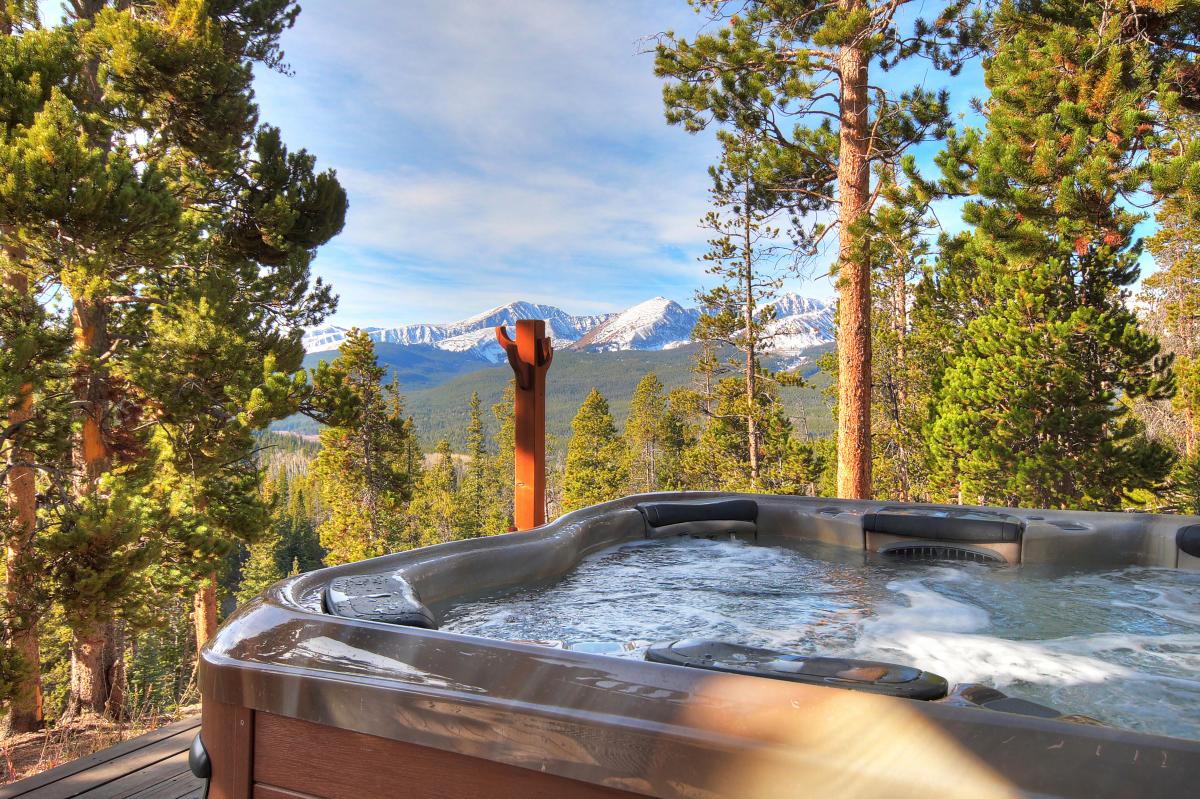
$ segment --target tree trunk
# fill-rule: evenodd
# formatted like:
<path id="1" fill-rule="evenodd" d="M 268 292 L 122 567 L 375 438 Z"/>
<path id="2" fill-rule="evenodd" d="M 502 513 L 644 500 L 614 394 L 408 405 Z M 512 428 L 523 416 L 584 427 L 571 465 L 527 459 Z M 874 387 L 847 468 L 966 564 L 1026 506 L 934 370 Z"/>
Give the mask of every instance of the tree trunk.
<path id="1" fill-rule="evenodd" d="M 1193 414 L 1190 410 L 1185 410 L 1183 414 L 1185 426 L 1185 457 L 1190 458 L 1195 454 L 1197 434 L 1197 427 L 1195 418 Z"/>
<path id="2" fill-rule="evenodd" d="M 110 345 L 107 327 L 107 315 L 105 305 L 90 298 L 75 297 L 73 309 L 74 347 L 81 361 L 72 378 L 78 425 L 72 448 L 72 457 L 75 474 L 74 492 L 77 498 L 85 497 L 95 489 L 100 477 L 111 468 L 111 457 L 107 432 L 111 392 L 108 379 L 96 360 L 107 353 Z M 100 622 L 75 631 L 72 647 L 72 661 L 70 710 L 113 715 L 120 710 L 119 702 L 122 685 L 123 666 L 121 653 L 112 638 L 114 624 Z"/>
<path id="3" fill-rule="evenodd" d="M 897 455 L 899 484 L 899 501 L 908 502 L 911 498 L 911 481 L 909 470 L 904 422 L 908 399 L 908 382 L 910 377 L 907 365 L 907 271 L 903 262 L 898 271 L 894 303 L 895 331 L 897 338 L 896 363 L 895 367 L 898 378 L 896 382 L 896 436 L 898 447 Z"/>
<path id="4" fill-rule="evenodd" d="M 759 475 L 758 429 L 757 425 L 756 392 L 757 343 L 754 325 L 755 305 L 753 275 L 753 252 L 752 221 L 748 192 L 744 204 L 744 240 L 743 244 L 744 272 L 744 317 L 746 344 L 746 371 L 745 378 L 747 409 L 747 431 L 751 490 L 756 491 L 758 487 Z"/>
<path id="5" fill-rule="evenodd" d="M 217 575 L 215 570 L 206 577 L 205 581 L 193 597 L 193 619 L 197 653 L 207 643 L 215 632 L 218 624 L 218 612 L 216 588 L 217 582 Z M 207 498 L 201 494 L 196 501 L 196 510 L 203 515 L 207 510 Z"/>
<path id="6" fill-rule="evenodd" d="M 215 632 L 218 624 L 218 611 L 216 591 L 217 576 L 215 572 L 209 575 L 205 584 L 194 594 L 194 626 L 198 651 L 209 641 Z"/>
<path id="7" fill-rule="evenodd" d="M 841 46 L 837 59 L 840 76 L 840 144 L 838 170 L 839 224 L 838 384 L 839 390 L 837 453 L 838 458 L 837 487 L 839 498 L 869 499 L 871 491 L 871 449 L 870 426 L 871 391 L 870 269 L 865 247 L 858 246 L 856 224 L 867 209 L 869 198 L 869 133 L 867 129 L 867 91 L 868 61 L 860 45 L 853 43 Z M 841 0 L 839 6 L 846 11 L 858 8 L 861 0 Z"/>
<path id="8" fill-rule="evenodd" d="M 82 713 L 118 718 L 123 714 L 125 674 L 121 631 L 114 622 L 95 622 L 85 628 L 75 631 L 72 646 L 70 696 L 67 714 Z"/>
<path id="9" fill-rule="evenodd" d="M 37 520 L 36 491 L 36 472 L 31 466 L 21 465 L 32 461 L 33 455 L 21 446 L 23 432 L 14 433 L 8 457 L 7 502 L 14 525 L 6 538 L 5 554 L 6 574 L 6 602 L 12 616 L 9 644 L 21 659 L 25 675 L 16 683 L 7 723 L 8 730 L 15 733 L 39 730 L 44 722 L 40 668 L 39 642 L 36 609 L 30 605 L 35 592 L 35 570 L 33 566 L 33 543 Z M 32 418 L 33 384 L 25 381 L 20 387 L 17 401 L 7 420 L 10 426 L 18 425 Z M 24 297 L 29 289 L 27 277 L 16 272 L 5 274 L 5 281 L 17 297 Z"/>

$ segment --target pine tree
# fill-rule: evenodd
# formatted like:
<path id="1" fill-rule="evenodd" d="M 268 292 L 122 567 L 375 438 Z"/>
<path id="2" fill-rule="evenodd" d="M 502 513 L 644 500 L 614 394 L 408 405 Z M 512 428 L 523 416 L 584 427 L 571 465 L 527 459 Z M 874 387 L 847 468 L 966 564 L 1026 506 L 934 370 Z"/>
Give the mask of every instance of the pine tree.
<path id="1" fill-rule="evenodd" d="M 508 475 L 499 476 L 494 473 L 493 460 L 488 451 L 482 416 L 480 399 L 477 392 L 473 392 L 468 405 L 467 449 L 462 478 L 458 486 L 456 501 L 458 507 L 456 529 L 458 537 L 473 538 L 504 530 L 490 530 L 489 520 L 504 515 L 504 508 L 499 507 L 502 500 L 497 485 L 498 480 L 507 482 Z"/>
<path id="2" fill-rule="evenodd" d="M 1159 492 L 1159 510 L 1193 514 L 1200 511 L 1200 386 L 1200 224 L 1192 198 L 1177 195 L 1166 197 L 1156 211 L 1157 232 L 1146 241 L 1159 270 L 1144 279 L 1141 297 L 1146 309 L 1142 319 L 1174 359 L 1173 365 L 1177 383 L 1177 391 L 1171 402 L 1142 402 L 1137 405 L 1138 414 L 1147 422 L 1148 432 L 1175 443 L 1182 456 Z M 1180 146 L 1183 151 L 1200 143 L 1200 123 L 1194 115 L 1186 115 L 1181 124 L 1175 125 Z"/>
<path id="3" fill-rule="evenodd" d="M 712 397 L 706 400 L 693 391 L 673 391 L 671 404 L 687 411 L 691 418 L 692 435 L 680 458 L 681 487 L 692 490 L 739 491 L 755 490 L 766 493 L 800 493 L 817 480 L 811 445 L 794 440 L 791 423 L 772 384 L 764 383 L 758 395 L 760 426 L 760 472 L 758 480 L 752 484 L 743 419 L 745 398 L 742 380 L 727 376 L 715 383 Z"/>
<path id="4" fill-rule="evenodd" d="M 1172 405 L 1180 420 L 1173 433 L 1182 441 L 1183 454 L 1189 458 L 1197 454 L 1200 437 L 1200 225 L 1194 205 L 1179 197 L 1168 197 L 1155 213 L 1159 231 L 1146 241 L 1159 270 L 1147 277 L 1143 283 L 1142 299 L 1148 307 L 1148 326 L 1160 339 L 1166 351 L 1173 355 L 1178 389 Z M 1200 137 L 1190 134 L 1182 143 L 1185 147 L 1193 142 L 1200 142 Z"/>
<path id="5" fill-rule="evenodd" d="M 6 675 L 4 696 L 11 699 L 6 726 L 15 733 L 39 729 L 43 721 L 38 627 L 46 592 L 38 587 L 36 577 L 44 568 L 34 547 L 38 530 L 38 481 L 46 482 L 46 470 L 60 457 L 68 430 L 54 419 L 62 417 L 65 407 L 55 407 L 54 397 L 61 392 L 62 356 L 70 342 L 37 298 L 47 287 L 50 270 L 28 259 L 18 226 L 31 199 L 21 193 L 37 187 L 12 182 L 0 189 L 0 363 L 0 490 L 0 530 L 5 551 L 4 643 L 11 658 L 0 658 L 0 671 Z M 0 117 L 0 163 L 9 167 L 15 162 L 13 139 L 47 100 L 56 75 L 62 70 L 66 45 L 62 36 L 38 28 L 34 4 L 9 3 L 0 8 Z"/>
<path id="6" fill-rule="evenodd" d="M 251 600 L 269 586 L 284 576 L 277 565 L 277 555 L 282 539 L 273 527 L 268 527 L 256 540 L 248 545 L 248 557 L 242 568 L 242 578 L 236 595 L 238 604 L 243 604 Z"/>
<path id="7" fill-rule="evenodd" d="M 460 517 L 457 493 L 458 483 L 453 455 L 448 441 L 442 440 L 438 444 L 416 487 L 408 510 L 411 540 L 422 546 L 441 543 L 463 537 L 458 527 Z"/>
<path id="8" fill-rule="evenodd" d="M 515 387 L 511 379 L 506 385 L 499 402 L 492 406 L 493 416 L 499 426 L 499 432 L 497 437 L 498 451 L 493 463 L 493 473 L 496 477 L 496 498 L 485 522 L 487 534 L 492 535 L 505 533 L 515 529 L 513 512 L 514 494 L 513 478 L 515 470 L 514 458 L 515 436 L 514 406 L 515 396 Z"/>
<path id="9" fill-rule="evenodd" d="M 607 400 L 594 387 L 582 404 L 572 423 L 572 436 L 567 447 L 562 494 L 563 511 L 568 512 L 616 498 L 622 495 L 628 481 L 625 465 L 625 445 L 618 434 Z"/>
<path id="10" fill-rule="evenodd" d="M 331 174 L 315 175 L 311 156 L 285 151 L 270 128 L 255 132 L 257 116 L 250 89 L 253 63 L 279 67 L 278 37 L 299 10 L 289 1 L 234 0 L 218 5 L 170 0 L 158 4 L 72 3 L 66 25 L 38 37 L 61 43 L 58 60 L 37 76 L 42 97 L 35 112 L 6 134 L 2 157 L 7 180 L 0 213 L 29 262 L 47 266 L 70 300 L 75 349 L 70 361 L 76 418 L 69 508 L 48 543 L 74 635 L 72 707 L 91 712 L 121 712 L 121 628 L 155 604 L 146 592 L 164 587 L 144 572 L 159 558 L 158 576 L 190 573 L 193 564 L 173 558 L 189 544 L 200 543 L 213 554 L 194 565 L 202 568 L 218 561 L 232 527 L 247 521 L 246 505 L 223 500 L 255 496 L 245 432 L 284 412 L 278 393 L 288 390 L 283 355 L 299 349 L 280 329 L 318 321 L 333 303 L 327 288 L 307 285 L 312 251 L 340 229 L 346 198 Z M 215 286 L 214 303 L 231 294 L 242 297 L 256 312 L 230 322 L 268 357 L 240 364 L 263 383 L 260 396 L 219 396 L 228 403 L 210 402 L 208 414 L 232 421 L 220 453 L 198 446 L 186 454 L 163 443 L 168 425 L 190 426 L 168 392 L 153 397 L 132 354 L 148 352 L 152 316 Z M 215 602 L 197 616 L 197 634 L 215 624 Z M 171 421 L 143 415 L 154 398 L 171 411 Z M 199 525 L 176 524 L 172 512 L 183 501 Z M 227 411 L 228 406 L 256 405 L 253 417 Z M 262 367 L 274 358 L 282 374 L 267 378 Z M 123 523 L 113 509 L 137 508 Z M 242 457 L 226 458 L 239 441 Z M 152 546 L 131 546 L 151 538 Z"/>
<path id="11" fill-rule="evenodd" d="M 876 497 L 907 501 L 926 497 L 927 470 L 922 435 L 933 388 L 920 346 L 914 346 L 912 313 L 914 284 L 923 276 L 931 258 L 928 187 L 918 178 L 907 188 L 897 182 L 897 172 L 914 172 L 910 159 L 901 169 L 886 168 L 881 179 L 880 194 L 888 202 L 878 207 L 871 221 L 871 260 L 875 266 L 873 278 L 873 324 L 874 402 L 872 414 L 873 476 Z"/>
<path id="12" fill-rule="evenodd" d="M 965 205 L 964 218 L 975 228 L 963 251 L 976 262 L 994 300 L 962 333 L 960 345 L 941 380 L 929 441 L 943 492 L 969 502 L 1040 507 L 1119 508 L 1131 490 L 1157 485 L 1171 463 L 1170 451 L 1148 438 L 1128 407 L 1132 399 L 1168 396 L 1172 378 L 1154 337 L 1143 331 L 1126 303 L 1126 288 L 1137 279 L 1139 246 L 1132 236 L 1141 216 L 1131 208 L 1132 195 L 1179 172 L 1185 165 L 1154 157 L 1159 141 L 1151 97 L 1172 98 L 1171 87 L 1159 84 L 1162 54 L 1120 20 L 1141 13 L 1131 7 L 1094 4 L 1043 7 L 1039 15 L 1006 3 L 998 13 L 999 44 L 985 71 L 990 89 L 987 132 L 976 153 L 978 200 Z"/>
<path id="13" fill-rule="evenodd" d="M 306 500 L 310 490 L 306 474 L 289 481 L 287 504 L 277 524 L 283 540 L 277 551 L 277 571 L 291 574 L 294 567 L 299 572 L 307 572 L 324 566 L 325 551 L 321 547 L 317 530 L 319 521 Z"/>
<path id="14" fill-rule="evenodd" d="M 311 373 L 313 392 L 307 411 L 328 424 L 321 432 L 322 448 L 312 467 L 328 516 L 319 527 L 321 545 L 328 551 L 327 562 L 331 564 L 347 563 L 385 554 L 412 545 L 405 537 L 402 511 L 411 494 L 413 453 L 417 446 L 411 418 L 403 416 L 403 405 L 397 384 L 381 385 L 386 369 L 378 365 L 370 335 L 356 329 L 349 332 L 334 362 L 321 362 Z"/>
<path id="15" fill-rule="evenodd" d="M 732 348 L 739 356 L 722 363 L 714 356 L 702 365 L 716 375 L 731 369 L 738 373 L 744 387 L 742 402 L 726 407 L 724 412 L 740 417 L 745 429 L 749 490 L 756 491 L 759 481 L 759 461 L 762 455 L 761 414 L 764 405 L 762 395 L 768 382 L 796 383 L 792 375 L 767 371 L 761 358 L 771 341 L 766 327 L 775 316 L 771 301 L 782 284 L 784 274 L 770 266 L 779 262 L 774 244 L 780 232 L 768 226 L 770 220 L 779 210 L 778 199 L 770 184 L 763 183 L 764 170 L 747 134 L 736 135 L 720 132 L 723 149 L 721 163 L 711 170 L 714 185 L 710 193 L 715 209 L 705 217 L 704 226 L 716 234 L 702 260 L 708 261 L 707 273 L 718 278 L 718 285 L 698 295 L 705 313 L 697 324 L 693 336 L 709 344 L 708 353 L 715 353 L 717 347 Z"/>
<path id="16" fill-rule="evenodd" d="M 809 248 L 831 228 L 804 228 L 836 204 L 839 240 L 838 411 L 838 494 L 860 499 L 870 496 L 871 305 L 869 227 L 861 223 L 872 213 L 871 167 L 880 159 L 893 159 L 915 144 L 942 136 L 948 128 L 948 94 L 934 94 L 921 87 L 893 94 L 871 85 L 873 69 L 890 69 L 914 57 L 927 57 L 937 67 L 954 73 L 979 42 L 984 13 L 967 13 L 971 0 L 954 0 L 940 5 L 932 22 L 923 20 L 907 1 L 845 0 L 833 4 L 808 0 L 759 0 L 736 4 L 705 0 L 694 3 L 698 11 L 729 24 L 690 42 L 668 34 L 657 50 L 656 73 L 673 81 L 664 91 L 668 121 L 695 133 L 714 121 L 752 136 L 759 162 L 776 174 L 761 183 L 771 187 L 796 221 L 793 236 Z"/>
<path id="17" fill-rule="evenodd" d="M 629 476 L 628 489 L 629 493 L 642 493 L 662 490 L 673 484 L 683 444 L 682 422 L 663 393 L 664 386 L 655 373 L 651 372 L 646 374 L 638 384 L 631 399 L 629 415 L 624 429 L 623 438 L 627 447 L 626 470 Z"/>

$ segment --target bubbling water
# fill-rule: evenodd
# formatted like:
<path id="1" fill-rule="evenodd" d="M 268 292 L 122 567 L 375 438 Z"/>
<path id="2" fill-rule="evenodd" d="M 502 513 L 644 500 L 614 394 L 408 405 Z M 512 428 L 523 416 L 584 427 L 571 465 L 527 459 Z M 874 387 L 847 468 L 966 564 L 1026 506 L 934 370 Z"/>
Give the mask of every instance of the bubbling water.
<path id="1" fill-rule="evenodd" d="M 592 556 L 555 584 L 514 590 L 451 608 L 441 629 L 498 639 L 558 642 L 568 648 L 639 658 L 651 642 L 683 638 L 710 638 L 801 653 L 879 660 L 915 666 L 945 676 L 951 683 L 978 682 L 1071 713 L 1091 716 L 1117 727 L 1200 740 L 1200 573 L 1136 567 L 1100 573 L 1054 573 L 1037 569 L 837 557 L 816 546 L 790 549 L 751 546 L 744 543 L 681 538 L 621 545 Z"/>

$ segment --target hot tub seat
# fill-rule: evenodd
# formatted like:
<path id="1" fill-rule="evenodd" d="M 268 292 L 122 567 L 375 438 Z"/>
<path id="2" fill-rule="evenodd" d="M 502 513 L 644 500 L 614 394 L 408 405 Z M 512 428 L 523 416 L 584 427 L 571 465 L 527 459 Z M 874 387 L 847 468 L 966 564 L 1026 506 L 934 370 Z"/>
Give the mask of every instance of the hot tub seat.
<path id="1" fill-rule="evenodd" d="M 1015 516 L 969 509 L 933 507 L 902 507 L 890 506 L 863 515 L 863 527 L 866 531 L 913 537 L 929 540 L 943 540 L 970 543 L 1018 543 L 1025 528 L 1025 521 Z"/>
<path id="2" fill-rule="evenodd" d="M 745 538 L 755 538 L 757 530 L 758 505 L 756 501 L 747 499 L 640 503 L 636 507 L 646 521 L 648 538 L 659 538 L 683 535 L 710 537 L 730 534 Z"/>

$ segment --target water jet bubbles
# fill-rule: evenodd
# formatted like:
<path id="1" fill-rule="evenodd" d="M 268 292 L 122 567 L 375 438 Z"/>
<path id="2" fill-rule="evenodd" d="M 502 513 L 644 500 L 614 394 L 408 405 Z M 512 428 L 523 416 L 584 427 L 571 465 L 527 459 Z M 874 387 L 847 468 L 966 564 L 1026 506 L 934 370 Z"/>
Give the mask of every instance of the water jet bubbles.
<path id="1" fill-rule="evenodd" d="M 1133 568 L 1095 573 L 873 559 L 865 563 L 829 557 L 817 545 L 787 549 L 752 546 L 742 542 L 679 539 L 630 543 L 592 555 L 557 583 L 512 591 L 455 607 L 446 614 L 442 629 L 508 640 L 553 640 L 594 653 L 641 658 L 650 640 L 709 638 L 800 653 L 869 658 L 911 665 L 943 675 L 952 682 L 979 682 L 1067 712 L 1088 715 L 1120 727 L 1200 739 L 1200 574 L 1164 569 Z"/>

